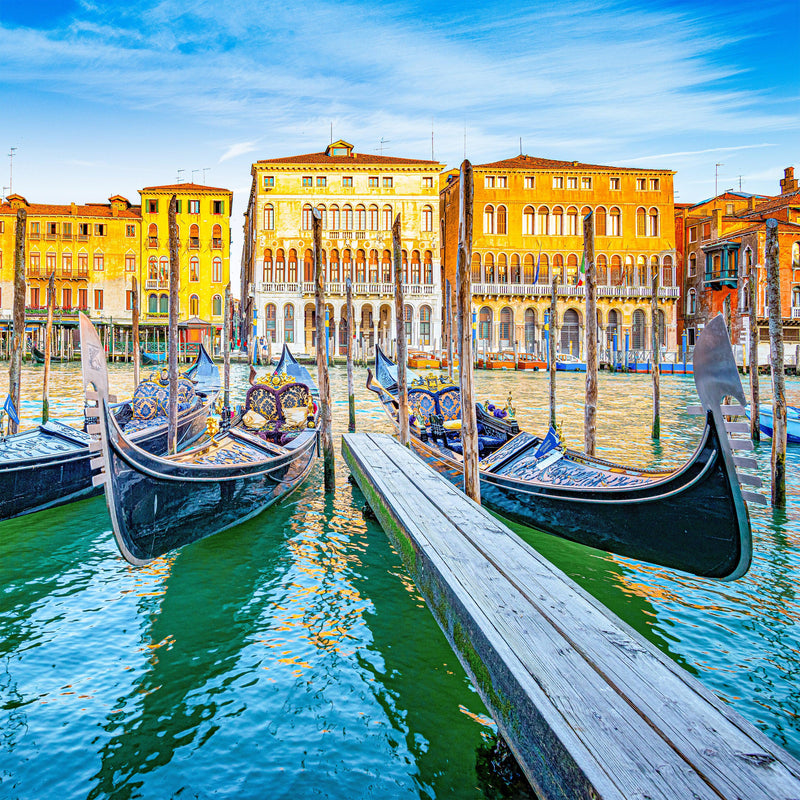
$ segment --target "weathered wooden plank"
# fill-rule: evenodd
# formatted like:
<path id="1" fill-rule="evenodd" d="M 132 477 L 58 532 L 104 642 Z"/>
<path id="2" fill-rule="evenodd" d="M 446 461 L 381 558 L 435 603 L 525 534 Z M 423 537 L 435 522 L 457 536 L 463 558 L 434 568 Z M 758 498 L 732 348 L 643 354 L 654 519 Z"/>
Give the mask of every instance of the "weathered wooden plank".
<path id="1" fill-rule="evenodd" d="M 462 661 L 479 686 L 480 669 L 488 669 L 492 678 L 481 694 L 492 709 L 492 693 L 516 680 L 516 692 L 524 690 L 532 704 L 524 724 L 533 726 L 552 765 L 535 754 L 529 764 L 534 785 L 553 787 L 577 773 L 606 785 L 602 796 L 800 798 L 800 765 L 532 550 L 501 524 L 415 458 L 385 437 L 372 435 L 343 443 L 343 449 L 357 449 L 368 497 L 388 526 L 394 525 L 404 556 L 455 649 L 459 650 L 455 624 L 461 629 Z M 494 708 L 499 725 L 522 761 L 526 754 L 524 743 L 514 744 L 514 709 Z M 476 664 L 471 664 L 464 631 L 468 630 Z M 640 772 L 639 763 L 661 764 L 660 769 Z M 449 592 L 449 612 L 440 610 Z"/>

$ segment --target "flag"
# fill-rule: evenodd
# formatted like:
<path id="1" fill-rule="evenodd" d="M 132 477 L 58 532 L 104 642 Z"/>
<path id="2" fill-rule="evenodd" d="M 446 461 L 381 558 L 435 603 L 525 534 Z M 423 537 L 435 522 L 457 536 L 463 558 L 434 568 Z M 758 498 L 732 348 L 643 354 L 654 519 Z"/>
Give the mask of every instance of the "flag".
<path id="1" fill-rule="evenodd" d="M 558 434 L 554 428 L 550 427 L 549 431 L 534 453 L 534 458 L 538 459 L 555 449 L 560 443 L 560 439 Z"/>
<path id="2" fill-rule="evenodd" d="M 576 276 L 576 282 L 577 286 L 583 286 L 585 277 L 585 252 L 582 256 L 581 263 Z"/>
<path id="3" fill-rule="evenodd" d="M 19 425 L 19 418 L 15 407 L 12 399 L 9 394 L 7 396 L 3 406 L 3 410 L 8 413 L 9 417 L 15 424 Z"/>
<path id="4" fill-rule="evenodd" d="M 541 249 L 540 249 L 538 254 L 535 273 L 533 281 L 534 285 L 538 284 L 539 273 L 540 271 Z"/>

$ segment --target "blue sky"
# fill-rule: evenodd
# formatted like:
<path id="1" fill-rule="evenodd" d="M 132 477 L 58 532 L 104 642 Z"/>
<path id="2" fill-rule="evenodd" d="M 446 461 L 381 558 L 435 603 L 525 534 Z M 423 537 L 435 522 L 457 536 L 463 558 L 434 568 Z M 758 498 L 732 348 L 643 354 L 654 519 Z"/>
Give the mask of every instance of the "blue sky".
<path id="1" fill-rule="evenodd" d="M 241 220 L 249 189 L 249 167 L 254 159 L 322 150 L 331 135 L 349 140 L 362 152 L 377 152 L 383 137 L 385 154 L 430 159 L 433 128 L 435 157 L 453 167 L 466 154 L 475 163 L 516 155 L 522 149 L 532 155 L 598 163 L 675 169 L 678 201 L 693 202 L 714 194 L 715 164 L 719 163 L 719 186 L 773 194 L 784 167 L 798 164 L 800 77 L 795 54 L 800 40 L 800 2 L 783 0 L 762 5 L 740 2 L 613 2 L 531 3 L 455 1 L 386 3 L 241 0 L 234 3 L 70 0 L 0 1 L 0 179 L 9 186 L 8 149 L 15 147 L 13 188 L 35 202 L 101 201 L 118 192 L 137 202 L 139 187 L 192 177 L 235 190 L 233 272 L 237 274 Z"/>

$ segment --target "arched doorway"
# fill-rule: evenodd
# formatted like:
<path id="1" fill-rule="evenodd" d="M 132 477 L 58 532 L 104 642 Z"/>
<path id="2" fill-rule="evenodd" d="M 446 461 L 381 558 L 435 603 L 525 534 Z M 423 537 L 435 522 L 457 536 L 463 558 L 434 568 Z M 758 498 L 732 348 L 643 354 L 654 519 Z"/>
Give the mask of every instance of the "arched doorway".
<path id="1" fill-rule="evenodd" d="M 567 309 L 564 313 L 561 328 L 561 353 L 566 354 L 571 354 L 577 357 L 580 357 L 580 319 L 577 311 L 573 309 Z"/>
<path id="2" fill-rule="evenodd" d="M 641 350 L 646 349 L 646 321 L 644 311 L 640 309 L 636 309 L 633 313 L 632 330 L 632 336 L 631 347 L 635 350 Z"/>

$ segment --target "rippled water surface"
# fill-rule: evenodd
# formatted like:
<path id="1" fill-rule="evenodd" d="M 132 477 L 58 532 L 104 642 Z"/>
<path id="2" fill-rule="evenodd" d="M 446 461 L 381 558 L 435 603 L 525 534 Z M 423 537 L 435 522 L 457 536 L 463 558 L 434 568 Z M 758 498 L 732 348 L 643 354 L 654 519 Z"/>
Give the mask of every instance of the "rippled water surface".
<path id="1" fill-rule="evenodd" d="M 337 443 L 337 490 L 331 498 L 321 492 L 321 464 L 289 499 L 256 519 L 185 548 L 145 568 L 130 568 L 117 554 L 103 497 L 0 523 L 0 798 L 419 797 L 490 798 L 497 787 L 476 766 L 476 751 L 493 730 L 486 711 L 378 524 L 364 517 L 362 496 L 350 486 Z M 800 611 L 796 588 L 800 572 L 800 448 L 792 448 L 788 460 L 790 505 L 786 513 L 753 510 L 754 564 L 746 578 L 730 585 L 695 579 L 517 528 L 526 540 L 793 754 L 800 756 Z M 636 464 L 678 464 L 698 442 L 701 423 L 682 410 L 696 400 L 692 378 L 662 377 L 662 440 L 650 440 L 650 376 L 601 375 L 598 435 L 602 454 Z M 523 427 L 542 431 L 547 419 L 547 378 L 543 373 L 476 373 L 477 395 L 504 402 L 510 390 Z M 584 375 L 559 373 L 558 414 L 570 444 L 581 446 Z M 53 366 L 53 415 L 78 420 L 81 406 L 78 365 Z M 389 431 L 374 396 L 364 389 L 365 369 L 356 369 L 358 429 Z M 27 367 L 23 379 L 23 422 L 32 426 L 40 411 L 41 368 Z M 339 366 L 331 374 L 336 434 L 346 429 L 346 374 Z M 111 365 L 112 390 L 125 397 L 132 389 L 131 367 Z M 242 398 L 247 368 L 235 364 L 232 377 Z M 788 381 L 789 403 L 800 404 L 800 381 Z M 764 476 L 769 469 L 768 439 L 757 451 Z"/>

